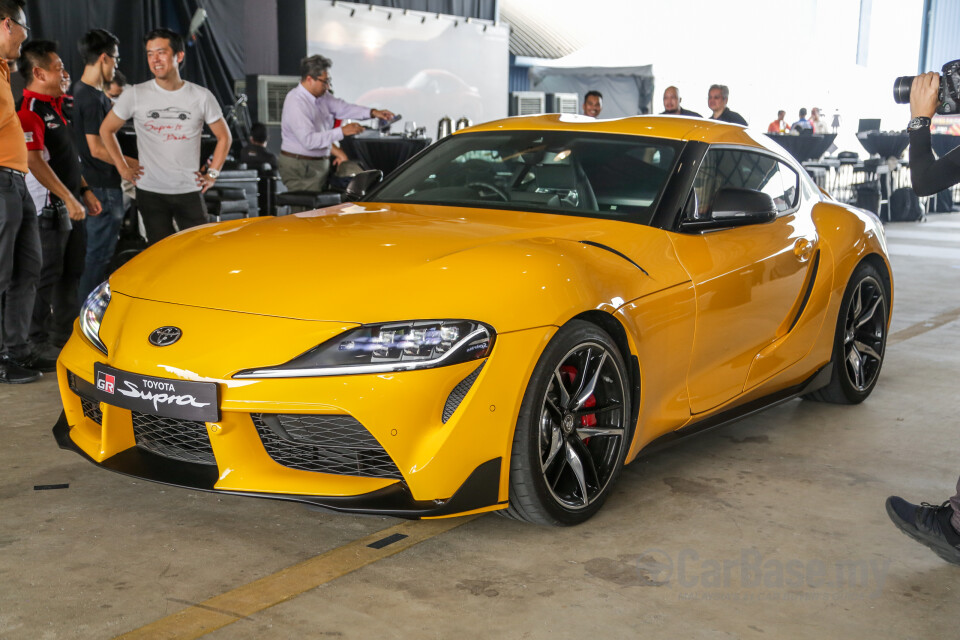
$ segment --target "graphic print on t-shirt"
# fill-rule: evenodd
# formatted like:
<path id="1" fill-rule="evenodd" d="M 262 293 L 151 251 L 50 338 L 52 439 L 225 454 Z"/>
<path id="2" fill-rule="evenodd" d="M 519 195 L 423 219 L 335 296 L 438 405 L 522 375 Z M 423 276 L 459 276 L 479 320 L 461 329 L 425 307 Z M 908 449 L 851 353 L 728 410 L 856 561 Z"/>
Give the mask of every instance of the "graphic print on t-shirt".
<path id="1" fill-rule="evenodd" d="M 157 110 L 157 109 L 152 110 L 147 113 L 147 117 L 155 119 L 160 118 L 167 118 L 183 120 L 187 120 L 189 117 L 189 111 L 172 106 L 166 108 Z"/>
<path id="2" fill-rule="evenodd" d="M 190 111 L 173 106 L 160 109 L 151 109 L 146 112 L 145 128 L 160 135 L 162 141 L 185 140 L 189 138 L 184 126 L 178 123 L 190 119 Z"/>
<path id="3" fill-rule="evenodd" d="M 121 95 L 113 106 L 114 113 L 123 120 L 134 119 L 140 164 L 144 172 L 136 187 L 147 192 L 163 194 L 180 194 L 200 191 L 195 175 L 201 164 L 201 138 L 205 124 L 211 124 L 223 118 L 219 105 L 211 91 L 185 80 L 180 88 L 172 91 L 161 88 L 154 79 L 128 88 Z"/>

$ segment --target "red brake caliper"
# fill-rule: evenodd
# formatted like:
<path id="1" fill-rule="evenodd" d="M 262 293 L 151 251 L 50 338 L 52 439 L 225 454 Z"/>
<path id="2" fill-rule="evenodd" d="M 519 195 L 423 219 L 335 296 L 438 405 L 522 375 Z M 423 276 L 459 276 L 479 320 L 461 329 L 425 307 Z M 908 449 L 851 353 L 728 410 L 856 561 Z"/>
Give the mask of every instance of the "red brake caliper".
<path id="1" fill-rule="evenodd" d="M 576 367 L 570 365 L 566 365 L 559 368 L 567 380 L 568 384 L 572 385 L 577 373 Z M 582 427 L 592 427 L 597 425 L 597 419 L 595 414 L 582 415 L 580 419 Z M 597 402 L 594 394 L 591 394 L 584 403 L 583 407 L 588 408 L 596 406 Z M 583 439 L 584 444 L 589 443 L 590 437 Z"/>

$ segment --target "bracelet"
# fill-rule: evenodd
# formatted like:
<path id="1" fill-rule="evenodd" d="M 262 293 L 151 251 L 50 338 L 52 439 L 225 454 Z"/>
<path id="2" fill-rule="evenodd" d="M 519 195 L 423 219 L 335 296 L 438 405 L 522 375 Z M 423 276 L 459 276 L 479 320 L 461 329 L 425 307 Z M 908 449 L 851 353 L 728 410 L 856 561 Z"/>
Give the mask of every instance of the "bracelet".
<path id="1" fill-rule="evenodd" d="M 79 193 L 81 197 L 87 193 L 87 192 L 92 190 L 90 186 L 85 185 L 80 187 L 79 192 Z"/>

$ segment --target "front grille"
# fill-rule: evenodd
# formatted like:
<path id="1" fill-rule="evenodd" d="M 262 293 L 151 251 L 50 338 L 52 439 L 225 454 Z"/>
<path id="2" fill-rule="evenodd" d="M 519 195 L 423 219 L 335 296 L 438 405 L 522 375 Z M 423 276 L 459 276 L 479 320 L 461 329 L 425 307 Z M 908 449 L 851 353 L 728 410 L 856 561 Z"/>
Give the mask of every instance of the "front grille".
<path id="1" fill-rule="evenodd" d="M 74 373 L 68 371 L 67 375 L 69 388 L 80 398 L 81 406 L 84 416 L 98 424 L 102 424 L 103 417 L 99 401 L 93 398 L 92 393 L 93 386 L 75 375 Z"/>
<path id="2" fill-rule="evenodd" d="M 402 479 L 398 468 L 376 439 L 355 419 L 347 415 L 251 414 L 252 418 L 265 449 L 272 459 L 284 466 L 300 470 L 350 476 Z"/>
<path id="3" fill-rule="evenodd" d="M 210 444 L 205 422 L 192 421 L 155 416 L 132 411 L 132 421 L 135 439 L 138 447 L 161 456 L 180 461 L 212 465 L 217 464 Z"/>
<path id="4" fill-rule="evenodd" d="M 450 418 L 459 406 L 474 383 L 485 364 L 482 364 L 459 383 L 451 392 L 446 400 L 442 414 L 442 422 L 445 424 Z"/>

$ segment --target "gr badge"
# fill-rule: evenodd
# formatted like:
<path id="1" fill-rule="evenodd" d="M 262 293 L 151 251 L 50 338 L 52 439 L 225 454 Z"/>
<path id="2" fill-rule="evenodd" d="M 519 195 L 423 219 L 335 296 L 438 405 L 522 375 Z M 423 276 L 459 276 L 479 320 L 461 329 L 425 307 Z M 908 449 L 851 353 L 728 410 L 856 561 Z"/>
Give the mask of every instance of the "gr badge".
<path id="1" fill-rule="evenodd" d="M 108 394 L 114 394 L 116 380 L 114 375 L 111 375 L 103 371 L 97 371 L 97 377 L 96 388 L 101 391 Z"/>

